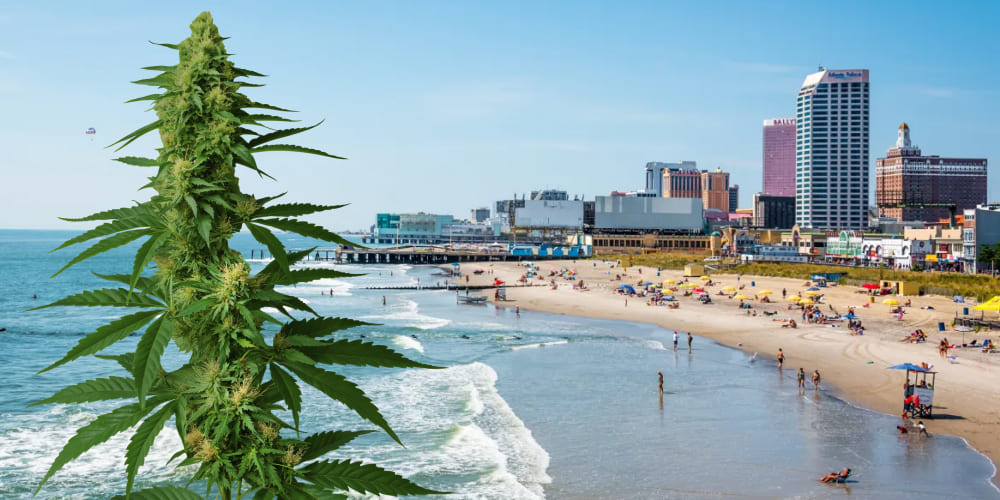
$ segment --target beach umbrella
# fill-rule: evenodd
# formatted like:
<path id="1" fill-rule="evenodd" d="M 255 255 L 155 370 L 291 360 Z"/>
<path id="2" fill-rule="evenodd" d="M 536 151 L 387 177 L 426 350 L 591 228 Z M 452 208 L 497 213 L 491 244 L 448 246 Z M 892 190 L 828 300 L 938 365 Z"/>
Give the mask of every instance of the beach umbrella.
<path id="1" fill-rule="evenodd" d="M 695 293 L 706 293 L 704 289 L 699 287 L 700 288 L 696 288 L 692 291 Z"/>
<path id="2" fill-rule="evenodd" d="M 802 300 L 803 299 L 799 296 L 794 295 L 787 298 L 787 300 L 791 302 L 798 302 Z"/>
<path id="3" fill-rule="evenodd" d="M 813 290 L 807 290 L 804 294 L 809 296 L 813 296 L 820 295 L 821 293 L 817 291 Z"/>
<path id="4" fill-rule="evenodd" d="M 727 287 L 723 287 L 722 290 L 727 292 L 731 292 L 736 290 L 736 288 L 732 286 L 725 286 Z"/>
<path id="5" fill-rule="evenodd" d="M 803 299 L 799 301 L 799 304 L 802 305 L 814 305 L 816 302 L 812 300 L 807 298 L 808 299 Z"/>
<path id="6" fill-rule="evenodd" d="M 747 300 L 748 297 L 742 294 L 740 294 L 735 296 L 734 295 L 733 299 L 738 300 Z"/>
<path id="7" fill-rule="evenodd" d="M 1000 312 L 1000 296 L 996 296 L 981 304 L 977 305 L 973 307 L 974 310 L 985 311 L 996 311 Z"/>
<path id="8" fill-rule="evenodd" d="M 757 295 L 769 295 L 773 293 L 773 291 L 765 289 L 758 292 L 757 291 Z"/>
<path id="9" fill-rule="evenodd" d="M 867 283 L 860 286 L 868 290 L 873 290 L 878 289 L 881 287 L 877 284 L 873 283 Z"/>
<path id="10" fill-rule="evenodd" d="M 663 282 L 666 284 L 671 284 L 671 285 L 676 283 L 675 280 L 670 279 Z"/>
<path id="11" fill-rule="evenodd" d="M 895 306 L 899 305 L 899 304 L 898 300 L 892 298 L 888 298 L 888 299 L 883 300 L 883 304 L 891 306 Z"/>
<path id="12" fill-rule="evenodd" d="M 930 371 L 911 363 L 904 363 L 896 365 L 892 366 L 886 368 L 888 369 L 901 370 L 908 370 L 920 372 L 926 372 Z"/>
<path id="13" fill-rule="evenodd" d="M 625 284 L 619 285 L 619 289 L 623 290 L 628 293 L 635 294 L 635 290 L 632 286 Z"/>
<path id="14" fill-rule="evenodd" d="M 810 291 L 819 291 L 819 288 L 815 287 L 811 287 L 806 290 Z"/>
<path id="15" fill-rule="evenodd" d="M 701 275 L 700 280 L 704 281 L 708 281 L 712 279 L 708 276 L 702 276 Z"/>

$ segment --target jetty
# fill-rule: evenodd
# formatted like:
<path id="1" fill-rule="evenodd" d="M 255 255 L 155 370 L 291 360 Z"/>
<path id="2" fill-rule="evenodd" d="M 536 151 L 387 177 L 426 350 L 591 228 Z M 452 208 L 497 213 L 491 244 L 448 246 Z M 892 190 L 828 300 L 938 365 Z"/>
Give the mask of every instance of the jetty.
<path id="1" fill-rule="evenodd" d="M 337 249 L 331 253 L 330 251 L 318 251 L 318 260 L 332 260 L 339 263 L 348 264 L 409 264 L 413 265 L 426 264 L 440 264 L 474 262 L 496 262 L 545 260 L 567 258 L 563 256 L 540 255 L 527 253 L 523 254 L 504 252 L 487 252 L 468 250 L 443 249 L 439 247 L 407 247 L 409 248 L 349 249 Z"/>

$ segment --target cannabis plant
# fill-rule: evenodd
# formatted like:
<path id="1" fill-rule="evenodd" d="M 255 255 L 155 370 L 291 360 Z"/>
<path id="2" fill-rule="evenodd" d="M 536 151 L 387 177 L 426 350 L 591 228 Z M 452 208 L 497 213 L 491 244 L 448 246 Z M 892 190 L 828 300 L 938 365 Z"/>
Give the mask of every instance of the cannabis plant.
<path id="1" fill-rule="evenodd" d="M 180 54 L 177 65 L 146 67 L 159 75 L 133 83 L 158 87 L 162 92 L 129 101 L 151 101 L 158 119 L 117 141 L 118 150 L 155 129 L 163 142 L 156 158 L 122 157 L 117 161 L 155 171 L 144 187 L 156 191 L 148 200 L 129 207 L 106 211 L 70 221 L 105 221 L 55 249 L 100 239 L 68 262 L 59 272 L 84 260 L 133 241 L 143 240 L 128 273 L 97 276 L 117 285 L 70 296 L 45 306 L 121 307 L 136 310 L 85 335 L 64 357 L 42 371 L 50 370 L 87 355 L 117 362 L 128 374 L 85 381 L 63 389 L 37 404 L 66 404 L 125 399 L 136 400 L 100 416 L 78 430 L 61 451 L 39 485 L 39 490 L 62 466 L 116 434 L 137 426 L 124 455 L 127 477 L 124 495 L 154 499 L 200 498 L 193 491 L 175 486 L 161 486 L 132 493 L 135 477 L 156 437 L 172 418 L 184 447 L 175 454 L 182 466 L 197 465 L 192 480 L 207 483 L 205 495 L 232 498 L 328 498 L 350 491 L 394 495 L 434 493 L 376 465 L 347 460 L 322 460 L 323 455 L 372 430 L 320 432 L 303 437 L 300 431 L 301 382 L 340 402 L 399 442 L 397 436 L 365 392 L 341 375 L 320 366 L 330 364 L 433 369 L 377 344 L 330 338 L 332 333 L 367 323 L 345 318 L 319 317 L 304 301 L 278 291 L 276 287 L 350 275 L 330 269 L 291 268 L 311 250 L 288 252 L 271 230 L 280 230 L 335 243 L 349 243 L 330 231 L 293 217 L 334 209 L 339 206 L 273 202 L 280 196 L 258 197 L 240 191 L 237 165 L 264 176 L 253 155 L 270 151 L 299 152 L 334 158 L 340 157 L 300 146 L 272 143 L 318 126 L 273 130 L 264 123 L 294 121 L 254 110 L 291 111 L 251 100 L 240 90 L 258 85 L 237 79 L 265 76 L 233 65 L 210 14 L 205 11 L 191 23 L 191 36 L 178 44 L 159 44 Z M 229 239 L 244 228 L 269 249 L 274 259 L 255 275 L 240 253 L 228 247 Z M 101 351 L 139 330 L 144 331 L 134 353 L 100 356 Z M 172 372 L 161 366 L 161 356 L 170 341 L 191 358 Z M 268 310 L 279 310 L 284 316 L 269 315 Z M 308 316 L 297 320 L 290 312 Z"/>

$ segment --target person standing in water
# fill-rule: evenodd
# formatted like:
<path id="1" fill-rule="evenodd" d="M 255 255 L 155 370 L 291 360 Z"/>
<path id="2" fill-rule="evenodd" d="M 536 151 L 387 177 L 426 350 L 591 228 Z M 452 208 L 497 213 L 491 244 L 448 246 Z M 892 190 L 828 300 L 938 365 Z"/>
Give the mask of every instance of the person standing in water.
<path id="1" fill-rule="evenodd" d="M 382 304 L 385 305 L 386 305 L 386 296 L 383 295 L 382 298 Z"/>
<path id="2" fill-rule="evenodd" d="M 798 386 L 801 390 L 805 388 L 805 375 L 804 370 L 801 366 L 797 374 L 797 378 Z"/>
<path id="3" fill-rule="evenodd" d="M 783 367 L 784 357 L 783 349 L 779 348 L 777 354 L 777 358 L 778 366 L 779 370 Z"/>
<path id="4" fill-rule="evenodd" d="M 663 385 L 663 375 L 661 371 L 658 371 L 659 387 L 659 394 L 662 396 L 664 392 Z"/>
<path id="5" fill-rule="evenodd" d="M 814 391 L 818 391 L 818 386 L 820 382 L 821 378 L 818 369 L 815 369 L 812 375 L 812 381 L 814 385 Z"/>
<path id="6" fill-rule="evenodd" d="M 693 338 L 692 334 L 688 331 L 687 337 L 687 341 L 689 353 L 692 351 L 692 344 Z"/>
<path id="7" fill-rule="evenodd" d="M 676 351 L 678 350 L 678 344 L 679 336 L 677 330 L 673 330 L 673 350 Z"/>

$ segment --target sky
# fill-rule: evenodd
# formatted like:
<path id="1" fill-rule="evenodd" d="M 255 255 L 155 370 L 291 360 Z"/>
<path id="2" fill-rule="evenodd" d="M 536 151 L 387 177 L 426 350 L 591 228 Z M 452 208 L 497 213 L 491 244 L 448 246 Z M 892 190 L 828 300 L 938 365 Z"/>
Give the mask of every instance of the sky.
<path id="1" fill-rule="evenodd" d="M 1000 40 L 991 26 L 1000 18 L 1000 2 L 845 1 L 837 2 L 549 1 L 541 2 L 389 2 L 5 2 L 0 21 L 0 228 L 76 228 L 57 217 L 76 217 L 148 199 L 150 191 L 137 191 L 150 171 L 111 161 L 118 156 L 154 156 L 160 141 L 152 134 L 117 153 L 105 146 L 156 118 L 144 103 L 123 103 L 151 90 L 128 82 L 155 75 L 140 67 L 176 64 L 177 53 L 147 42 L 181 42 L 199 11 L 211 11 L 237 66 L 267 74 L 266 87 L 245 89 L 251 99 L 297 110 L 302 124 L 325 123 L 293 142 L 349 158 L 345 161 L 281 153 L 261 153 L 257 162 L 278 181 L 262 180 L 244 168 L 240 186 L 259 196 L 288 192 L 285 200 L 350 206 L 310 219 L 338 231 L 368 229 L 378 212 L 431 212 L 468 218 L 470 209 L 537 189 L 560 189 L 587 197 L 643 188 L 645 162 L 695 160 L 701 169 L 723 168 L 740 187 L 740 205 L 748 207 L 753 193 L 761 190 L 762 120 L 794 115 L 795 96 L 805 76 L 823 67 L 871 70 L 871 164 L 895 143 L 897 125 L 908 122 L 913 140 L 926 154 L 989 158 L 993 177 L 1000 145 Z M 989 187 L 990 201 L 1000 201 L 1000 182 Z"/>

